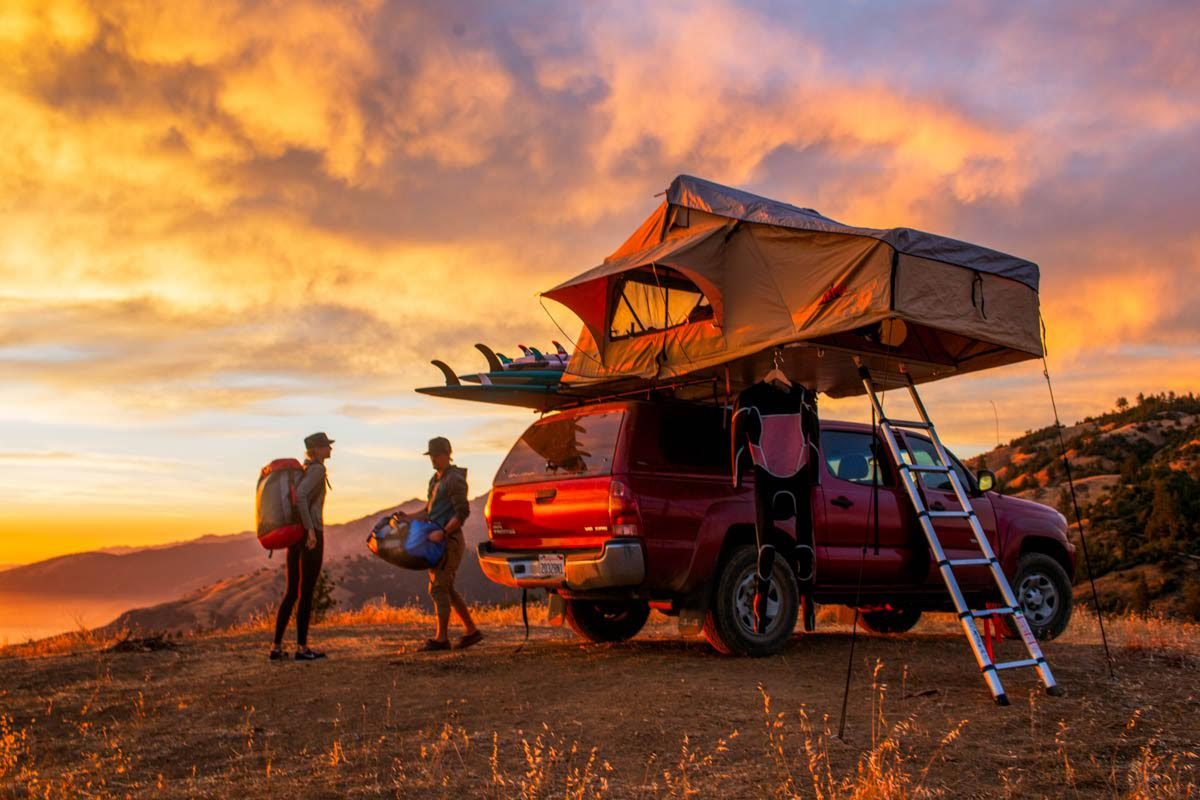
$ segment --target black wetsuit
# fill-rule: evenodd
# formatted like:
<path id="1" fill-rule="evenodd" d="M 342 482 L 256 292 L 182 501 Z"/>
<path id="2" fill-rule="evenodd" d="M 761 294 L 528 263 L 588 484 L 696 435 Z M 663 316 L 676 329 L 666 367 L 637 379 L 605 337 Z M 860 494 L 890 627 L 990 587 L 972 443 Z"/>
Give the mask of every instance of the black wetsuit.
<path id="1" fill-rule="evenodd" d="M 770 570 L 773 558 L 774 521 L 795 517 L 796 537 L 795 563 L 798 579 L 805 597 L 806 627 L 811 625 L 812 605 L 807 598 L 815 581 L 816 564 L 811 505 L 811 487 L 819 478 L 819 425 L 816 394 L 797 383 L 788 388 L 772 383 L 760 382 L 744 390 L 737 398 L 731 429 L 734 485 L 740 485 L 740 469 L 748 460 L 752 465 L 755 484 L 756 536 L 759 553 L 758 589 L 756 593 L 756 618 L 765 606 L 765 598 L 770 586 Z M 759 628 L 766 623 L 758 619 Z"/>

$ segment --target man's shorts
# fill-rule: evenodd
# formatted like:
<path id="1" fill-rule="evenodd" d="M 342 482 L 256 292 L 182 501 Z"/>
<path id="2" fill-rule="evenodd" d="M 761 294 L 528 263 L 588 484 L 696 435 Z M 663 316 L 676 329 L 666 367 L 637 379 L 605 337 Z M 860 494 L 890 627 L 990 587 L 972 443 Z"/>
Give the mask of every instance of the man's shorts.
<path id="1" fill-rule="evenodd" d="M 464 554 L 465 542 L 461 529 L 446 536 L 446 551 L 438 566 L 429 570 L 429 593 L 433 596 L 440 594 L 448 596 L 453 589 L 456 574 Z"/>

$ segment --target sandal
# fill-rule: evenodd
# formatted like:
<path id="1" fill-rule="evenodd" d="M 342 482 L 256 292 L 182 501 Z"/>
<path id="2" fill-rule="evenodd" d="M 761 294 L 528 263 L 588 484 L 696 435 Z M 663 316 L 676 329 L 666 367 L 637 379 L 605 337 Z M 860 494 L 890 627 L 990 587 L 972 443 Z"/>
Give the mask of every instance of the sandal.
<path id="1" fill-rule="evenodd" d="M 434 639 L 427 639 L 421 647 L 417 648 L 417 652 L 429 652 L 450 650 L 451 648 L 449 641 L 441 641 Z"/>
<path id="2" fill-rule="evenodd" d="M 482 641 L 483 635 L 481 631 L 477 630 L 471 633 L 466 634 L 458 640 L 454 647 L 459 650 L 466 649 Z"/>

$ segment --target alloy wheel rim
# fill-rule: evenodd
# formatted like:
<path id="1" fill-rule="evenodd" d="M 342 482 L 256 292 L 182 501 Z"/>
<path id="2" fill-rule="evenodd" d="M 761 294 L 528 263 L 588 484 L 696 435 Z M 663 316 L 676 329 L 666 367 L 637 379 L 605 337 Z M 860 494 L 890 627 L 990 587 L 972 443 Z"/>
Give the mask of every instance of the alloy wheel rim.
<path id="1" fill-rule="evenodd" d="M 756 633 L 754 627 L 753 601 L 755 594 L 756 573 L 754 569 L 749 569 L 738 583 L 735 592 L 735 615 L 739 625 L 745 634 L 754 637 L 769 637 L 777 628 L 780 622 L 780 599 L 778 581 L 773 579 L 769 590 L 766 613 L 768 622 L 765 631 L 761 634 Z"/>
<path id="2" fill-rule="evenodd" d="M 1047 626 L 1059 610 L 1059 592 L 1048 576 L 1043 573 L 1036 572 L 1023 577 L 1017 592 L 1024 616 L 1033 624 L 1039 626 Z"/>

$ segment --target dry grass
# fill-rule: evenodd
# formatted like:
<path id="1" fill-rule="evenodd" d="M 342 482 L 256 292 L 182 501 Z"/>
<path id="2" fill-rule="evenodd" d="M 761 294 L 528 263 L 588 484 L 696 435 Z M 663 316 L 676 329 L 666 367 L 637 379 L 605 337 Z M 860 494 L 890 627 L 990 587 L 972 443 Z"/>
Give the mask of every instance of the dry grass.
<path id="1" fill-rule="evenodd" d="M 432 612 L 416 605 L 392 606 L 382 602 L 368 604 L 356 610 L 331 612 L 324 617 L 320 624 L 331 627 L 362 626 L 396 626 L 419 625 L 432 626 L 436 623 Z M 522 624 L 520 606 L 507 605 L 476 605 L 470 611 L 478 625 L 485 626 L 502 627 Z M 226 629 L 230 633 L 247 633 L 273 630 L 275 622 L 274 612 L 263 611 L 242 624 Z M 530 624 L 537 625 L 544 615 L 544 606 L 531 604 L 528 611 Z"/>
<path id="2" fill-rule="evenodd" d="M 1114 656 L 1139 654 L 1174 662 L 1200 661 L 1200 624 L 1156 614 L 1105 615 L 1104 629 Z M 1055 643 L 1101 645 L 1100 625 L 1094 613 L 1089 609 L 1077 607 L 1067 630 Z M 918 630 L 950 633 L 958 631 L 958 624 L 953 614 L 930 613 L 923 617 Z"/>
<path id="3" fill-rule="evenodd" d="M 99 651 L 111 646 L 123 637 L 124 632 L 99 633 L 81 626 L 77 630 L 38 640 L 17 644 L 0 645 L 0 658 L 17 658 L 28 659 Z"/>
<path id="4" fill-rule="evenodd" d="M 779 662 L 731 660 L 668 647 L 663 654 L 554 642 L 543 628 L 536 652 L 516 660 L 507 650 L 443 660 L 401 659 L 392 670 L 311 673 L 338 680 L 374 682 L 365 692 L 322 683 L 329 705 L 302 704 L 303 686 L 245 703 L 237 685 L 273 674 L 244 655 L 270 621 L 262 618 L 221 636 L 197 637 L 186 645 L 206 656 L 187 674 L 186 654 L 112 656 L 84 637 L 70 657 L 62 644 L 11 656 L 0 677 L 0 797 L 238 796 L 244 798 L 284 796 L 345 797 L 619 798 L 774 797 L 825 800 L 899 800 L 964 796 L 1051 796 L 1147 800 L 1199 797 L 1195 731 L 1162 726 L 1163 706 L 1176 702 L 1197 707 L 1195 689 L 1185 701 L 1176 689 L 1155 694 L 1156 680 L 1120 687 L 1120 700 L 1139 703 L 1118 728 L 1102 722 L 1118 706 L 1089 701 L 1074 712 L 1030 689 L 1028 707 L 994 710 L 967 675 L 968 698 L 958 705 L 908 692 L 928 667 L 906 655 L 904 664 L 873 658 L 860 689 L 865 709 L 849 742 L 834 736 L 831 715 L 804 698 L 780 699 L 767 680 L 703 696 L 699 715 L 670 717 L 671 703 L 657 712 L 663 733 L 637 739 L 639 711 L 612 728 L 630 735 L 599 735 L 596 722 L 631 713 L 622 702 L 550 712 L 540 719 L 536 702 L 502 714 L 465 711 L 445 681 L 463 678 L 483 684 L 482 698 L 525 691 L 506 682 L 521 671 L 575 668 L 580 658 L 592 665 L 547 692 L 547 697 L 620 667 L 618 682 L 643 678 L 664 683 L 675 672 L 715 683 L 731 670 L 772 673 L 777 687 Z M 1155 618 L 1125 618 L 1109 622 L 1110 639 L 1126 671 L 1161 669 L 1187 687 L 1196 678 L 1197 626 Z M 342 652 L 387 628 L 417 637 L 433 620 L 418 608 L 373 607 L 327 618 L 322 635 L 340 630 Z M 519 641 L 519 608 L 480 608 L 479 623 L 507 642 Z M 437 714 L 416 713 L 404 683 L 421 678 L 421 691 L 448 691 Z M 868 644 L 907 653 L 935 647 L 937 638 L 874 637 Z M 1091 653 L 1097 632 L 1083 614 L 1068 637 Z M 1023 758 L 979 763 L 990 757 L 1005 756 L 999 739 Z M 927 633 L 953 623 L 936 618 L 922 624 Z"/>

